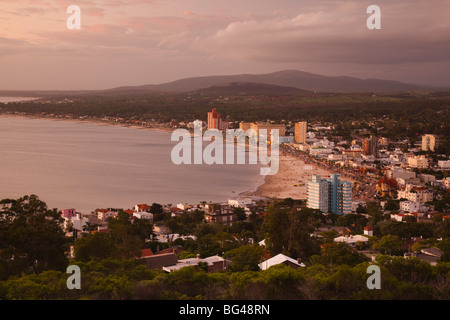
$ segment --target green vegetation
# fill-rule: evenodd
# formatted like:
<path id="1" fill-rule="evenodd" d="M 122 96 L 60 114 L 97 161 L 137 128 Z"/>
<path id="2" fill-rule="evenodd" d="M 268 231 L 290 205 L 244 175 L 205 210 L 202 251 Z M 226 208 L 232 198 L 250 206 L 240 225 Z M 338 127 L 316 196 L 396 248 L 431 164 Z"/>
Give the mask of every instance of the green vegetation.
<path id="1" fill-rule="evenodd" d="M 407 259 L 381 256 L 378 264 L 381 269 L 381 290 L 369 290 L 366 286 L 368 262 L 364 262 L 353 265 L 342 264 L 330 267 L 317 263 L 305 268 L 293 269 L 285 265 L 277 265 L 265 271 L 240 271 L 213 273 L 207 273 L 201 269 L 197 271 L 191 266 L 169 274 L 159 271 L 147 269 L 136 260 L 105 260 L 86 263 L 79 261 L 71 261 L 82 269 L 81 290 L 68 290 L 65 283 L 67 275 L 59 271 L 46 271 L 41 273 L 16 276 L 0 283 L 0 299 L 32 299 L 36 300 L 49 299 L 144 299 L 148 300 L 167 299 L 207 299 L 211 300 L 230 299 L 244 300 L 249 299 L 279 299 L 283 300 L 296 299 L 302 300 L 345 299 L 411 299 L 416 300 L 437 299 L 448 300 L 450 296 L 450 263 L 439 263 L 435 268 L 417 258 Z"/>
<path id="2" fill-rule="evenodd" d="M 166 218 L 165 222 L 172 221 L 174 226 L 187 222 L 189 230 L 193 230 L 198 240 L 177 240 L 175 244 L 181 245 L 185 251 L 178 258 L 184 258 L 199 253 L 203 256 L 219 254 L 232 261 L 231 267 L 223 271 L 208 274 L 206 266 L 187 267 L 171 273 L 149 269 L 142 260 L 134 258 L 140 248 L 157 244 L 143 241 L 153 228 L 148 222 L 135 220 L 132 224 L 123 211 L 109 221 L 110 233 L 88 233 L 74 242 L 75 258 L 69 261 L 65 256 L 71 239 L 65 238 L 60 223 L 60 211 L 47 209 L 46 204 L 34 196 L 26 196 L 18 200 L 2 199 L 0 234 L 1 265 L 0 299 L 71 299 L 317 299 L 450 299 L 450 293 L 450 223 L 438 221 L 425 224 L 414 222 L 399 223 L 380 216 L 375 204 L 368 204 L 369 220 L 358 213 L 331 219 L 316 210 L 305 208 L 303 203 L 290 199 L 272 202 L 263 218 L 255 218 L 238 222 L 230 227 L 201 222 L 201 213 L 197 212 Z M 368 245 L 359 244 L 353 248 L 344 243 L 336 243 L 332 240 L 339 234 L 331 228 L 341 225 L 353 228 L 371 221 L 379 236 L 371 237 Z M 424 234 L 422 243 L 413 246 L 413 250 L 434 246 L 439 247 L 444 254 L 435 267 L 417 258 L 403 258 L 402 254 L 409 250 L 403 244 L 418 233 Z M 381 255 L 377 256 L 376 263 L 381 269 L 381 290 L 371 290 L 366 287 L 367 272 L 371 259 L 360 250 L 379 248 Z M 301 259 L 306 266 L 295 269 L 282 264 L 261 272 L 257 266 L 262 260 L 279 253 Z M 81 270 L 81 290 L 70 290 L 65 286 L 68 275 L 65 271 L 68 265 L 78 265 Z M 250 242 L 250 238 L 257 240 L 266 239 L 266 249 Z M 331 229 L 318 233 L 318 227 Z M 435 238 L 444 235 L 440 242 Z M 320 236 L 311 236 L 312 232 Z"/>

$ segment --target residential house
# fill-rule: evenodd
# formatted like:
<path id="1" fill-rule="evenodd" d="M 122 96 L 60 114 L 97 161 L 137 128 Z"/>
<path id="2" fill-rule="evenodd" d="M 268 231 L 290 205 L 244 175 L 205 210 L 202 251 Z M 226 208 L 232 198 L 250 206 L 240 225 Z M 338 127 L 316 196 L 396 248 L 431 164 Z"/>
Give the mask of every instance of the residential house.
<path id="1" fill-rule="evenodd" d="M 281 254 L 279 254 L 264 261 L 257 265 L 259 266 L 261 270 L 266 270 L 275 265 L 284 264 L 293 268 L 305 267 L 305 265 L 299 261 L 287 256 L 280 253 Z"/>
<path id="2" fill-rule="evenodd" d="M 352 247 L 355 247 L 358 242 L 359 242 L 367 243 L 369 239 L 365 236 L 359 235 L 344 235 L 346 236 L 342 236 L 334 238 L 334 242 L 340 243 L 338 242 L 343 242 L 347 244 Z"/>
<path id="3" fill-rule="evenodd" d="M 136 204 L 134 208 L 134 211 L 139 212 L 150 212 L 151 207 L 147 204 Z"/>
<path id="4" fill-rule="evenodd" d="M 105 219 L 111 218 L 116 216 L 116 212 L 108 210 L 109 209 L 97 209 L 96 211 L 98 219 L 103 220 L 107 220 Z"/>
<path id="5" fill-rule="evenodd" d="M 192 206 L 192 205 L 182 203 L 178 203 L 177 206 L 178 209 L 183 210 L 187 210 L 193 207 Z"/>
<path id="6" fill-rule="evenodd" d="M 150 269 L 158 269 L 162 270 L 164 268 L 168 266 L 173 266 L 177 264 L 178 260 L 176 253 L 172 252 L 171 253 L 155 254 L 150 254 L 150 252 L 145 252 L 145 256 L 141 256 L 141 257 L 136 259 L 142 259 L 145 263 L 146 266 Z"/>
<path id="7" fill-rule="evenodd" d="M 425 261 L 429 263 L 433 266 L 436 266 L 439 261 L 441 260 L 442 252 L 441 250 L 435 247 L 431 247 L 433 248 L 426 248 L 422 249 L 420 253 L 416 254 L 416 256 L 420 259 Z"/>
<path id="8" fill-rule="evenodd" d="M 373 236 L 373 227 L 371 226 L 365 226 L 364 229 L 364 235 L 371 236 Z"/>
<path id="9" fill-rule="evenodd" d="M 63 226 L 64 230 L 67 230 L 70 226 L 75 230 L 79 232 L 80 232 L 84 231 L 82 227 L 86 226 L 89 221 L 89 219 L 85 217 L 84 217 L 79 213 L 78 213 L 74 216 L 70 216 L 72 215 L 67 216 L 63 216 L 64 221 L 63 222 Z"/>
<path id="10" fill-rule="evenodd" d="M 253 200 L 249 198 L 239 197 L 241 198 L 233 198 L 228 200 L 228 204 L 233 207 L 239 207 L 244 208 L 248 206 L 253 204 Z"/>
<path id="11" fill-rule="evenodd" d="M 439 169 L 444 170 L 449 170 L 450 168 L 450 160 L 438 160 L 438 165 Z"/>
<path id="12" fill-rule="evenodd" d="M 208 272 L 215 272 L 219 271 L 226 270 L 230 263 L 231 262 L 217 255 L 201 259 L 199 255 L 195 258 L 190 258 L 186 259 L 178 260 L 176 264 L 171 266 L 163 267 L 163 270 L 169 273 L 180 269 L 186 267 L 192 267 L 199 268 L 199 263 L 206 263 L 208 267 Z"/>
<path id="13" fill-rule="evenodd" d="M 147 220 L 151 222 L 153 222 L 153 215 L 152 213 L 143 211 L 144 212 L 135 212 L 134 211 L 133 216 L 139 219 L 143 219 Z"/>
<path id="14" fill-rule="evenodd" d="M 428 211 L 428 208 L 427 207 L 422 205 L 420 202 L 415 202 L 411 201 L 407 200 L 409 201 L 402 201 L 399 203 L 400 209 L 401 211 L 406 212 L 424 212 Z"/>
<path id="15" fill-rule="evenodd" d="M 236 216 L 233 211 L 233 209 L 230 205 L 226 204 L 209 204 L 204 208 L 206 208 L 205 217 L 205 221 L 208 223 L 217 223 L 226 225 L 231 226 L 236 220 Z"/>
<path id="16" fill-rule="evenodd" d="M 403 198 L 413 202 L 418 202 L 421 204 L 425 204 L 426 202 L 433 201 L 433 191 L 425 187 L 413 186 L 415 185 L 408 184 L 404 188 L 399 190 L 397 196 L 398 200 Z"/>
<path id="17" fill-rule="evenodd" d="M 405 222 L 407 217 L 413 217 L 417 219 L 417 218 L 419 215 L 419 213 L 415 212 L 413 213 L 391 213 L 390 215 L 392 220 L 395 220 L 399 222 Z"/>
<path id="18" fill-rule="evenodd" d="M 77 213 L 76 214 L 76 209 L 63 209 L 61 215 L 63 218 L 70 217 L 75 217 Z"/>

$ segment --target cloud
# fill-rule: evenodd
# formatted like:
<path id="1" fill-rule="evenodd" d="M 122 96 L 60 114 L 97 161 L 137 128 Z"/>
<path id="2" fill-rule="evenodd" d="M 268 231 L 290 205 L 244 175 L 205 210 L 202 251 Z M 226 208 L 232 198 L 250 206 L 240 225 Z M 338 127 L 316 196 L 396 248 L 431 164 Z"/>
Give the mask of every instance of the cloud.
<path id="1" fill-rule="evenodd" d="M 431 1 L 425 6 L 411 6 L 407 1 L 400 4 L 382 6 L 382 30 L 367 30 L 366 23 L 365 5 L 353 2 L 325 10 L 321 8 L 293 16 L 269 16 L 263 19 L 251 19 L 232 22 L 208 38 L 197 38 L 193 47 L 201 51 L 206 51 L 218 59 L 230 59 L 267 62 L 309 62 L 342 63 L 348 62 L 370 64 L 392 64 L 429 61 L 448 61 L 450 57 L 450 30 L 448 17 L 436 15 L 436 10 L 446 7 L 450 10 L 449 2 Z"/>
<path id="2" fill-rule="evenodd" d="M 289 68 L 327 74 L 388 78 L 403 80 L 446 82 L 450 85 L 450 76 L 446 75 L 450 62 L 450 2 L 446 0 L 421 1 L 417 0 L 376 0 L 382 11 L 382 30 L 370 30 L 366 29 L 367 7 L 373 3 L 357 0 L 323 0 L 319 1 L 297 0 L 248 0 L 244 1 L 176 0 L 80 0 L 75 2 L 82 10 L 82 30 L 67 30 L 65 22 L 67 6 L 74 3 L 67 0 L 1 0 L 0 18 L 9 22 L 0 26 L 0 68 L 33 75 L 40 61 L 44 62 L 49 74 L 55 75 L 66 61 L 77 61 L 75 74 L 84 74 L 99 64 L 98 73 L 107 71 L 109 79 L 119 64 L 135 72 L 157 64 L 160 74 L 154 72 L 147 78 L 142 75 L 141 81 L 159 83 L 169 74 L 176 78 L 195 74 L 253 73 L 260 73 Z M 136 82 L 131 72 L 123 82 Z M 128 74 L 123 67 L 117 75 Z M 13 85 L 0 80 L 0 85 Z"/>

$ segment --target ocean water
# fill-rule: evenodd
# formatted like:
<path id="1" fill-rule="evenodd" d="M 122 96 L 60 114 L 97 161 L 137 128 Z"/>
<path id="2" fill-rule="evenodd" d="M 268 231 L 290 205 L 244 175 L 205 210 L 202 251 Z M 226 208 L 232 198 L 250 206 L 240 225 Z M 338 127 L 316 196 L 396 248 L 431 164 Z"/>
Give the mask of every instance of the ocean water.
<path id="1" fill-rule="evenodd" d="M 88 213 L 98 208 L 112 207 L 128 209 L 139 203 L 155 203 L 175 205 L 180 202 L 193 204 L 203 201 L 226 201 L 244 191 L 252 191 L 264 182 L 264 176 L 260 175 L 260 165 L 178 165 L 173 164 L 171 160 L 171 150 L 178 142 L 171 142 L 171 133 L 151 130 L 78 122 L 12 117 L 0 117 L 0 199 L 9 198 L 15 199 L 28 194 L 35 194 L 51 208 L 65 209 L 74 207 L 78 212 Z"/>

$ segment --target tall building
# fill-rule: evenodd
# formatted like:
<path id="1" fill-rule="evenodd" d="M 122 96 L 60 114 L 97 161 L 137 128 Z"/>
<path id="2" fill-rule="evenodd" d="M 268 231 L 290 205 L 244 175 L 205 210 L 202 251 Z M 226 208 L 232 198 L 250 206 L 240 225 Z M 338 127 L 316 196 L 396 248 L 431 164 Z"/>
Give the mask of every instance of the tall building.
<path id="1" fill-rule="evenodd" d="M 208 112 L 207 121 L 207 129 L 211 129 L 224 130 L 228 129 L 229 123 L 227 120 L 222 120 L 221 115 L 217 112 L 215 108 L 210 112 Z"/>
<path id="2" fill-rule="evenodd" d="M 309 208 L 318 209 L 324 213 L 331 212 L 339 214 L 351 213 L 352 195 L 352 183 L 350 182 L 341 180 L 339 175 L 332 174 L 329 178 L 324 179 L 316 175 L 312 175 L 307 185 L 307 205 Z"/>
<path id="3" fill-rule="evenodd" d="M 315 209 L 318 209 L 323 212 L 328 212 L 329 208 L 329 202 L 328 204 L 329 196 L 329 184 L 326 179 L 322 179 L 317 175 L 312 175 L 309 182 L 307 184 L 307 207 Z"/>
<path id="4" fill-rule="evenodd" d="M 278 130 L 278 136 L 285 136 L 286 131 L 285 126 L 286 125 L 278 124 L 264 123 L 260 122 L 262 123 L 252 123 L 250 127 L 252 129 L 256 131 L 256 134 L 258 138 L 260 134 L 259 130 L 260 131 L 261 129 L 265 129 L 267 134 L 268 141 L 271 141 L 271 130 Z"/>
<path id="5" fill-rule="evenodd" d="M 248 131 L 251 127 L 251 123 L 247 122 L 240 122 L 239 127 L 242 131 L 247 132 L 247 129 Z"/>
<path id="6" fill-rule="evenodd" d="M 379 154 L 379 142 L 377 137 L 373 136 L 371 136 L 371 137 L 362 141 L 362 154 L 367 155 L 372 155 L 376 158 L 378 158 Z"/>
<path id="7" fill-rule="evenodd" d="M 439 144 L 438 137 L 435 135 L 430 134 L 426 134 L 422 136 L 422 151 L 435 151 Z"/>
<path id="8" fill-rule="evenodd" d="M 245 132 L 250 129 L 255 131 L 254 132 L 257 141 L 259 138 L 259 134 L 260 134 L 259 130 L 264 129 L 266 130 L 267 136 L 267 141 L 271 141 L 271 130 L 278 130 L 278 136 L 281 137 L 285 136 L 286 132 L 285 125 L 280 124 L 262 123 L 255 122 L 251 123 L 246 122 L 242 122 L 239 124 L 239 128 Z"/>
<path id="9" fill-rule="evenodd" d="M 307 132 L 307 122 L 305 121 L 303 122 L 301 122 L 295 123 L 295 142 L 297 143 L 306 144 Z"/>

